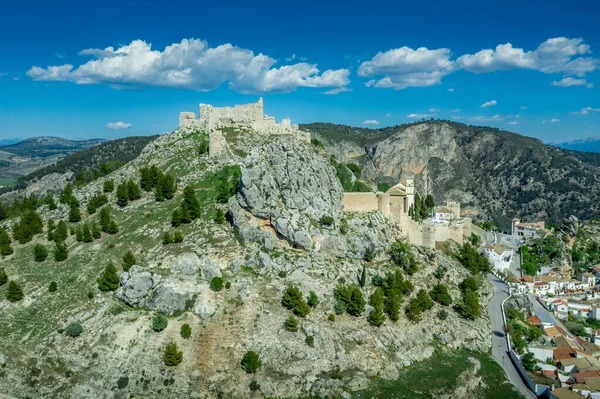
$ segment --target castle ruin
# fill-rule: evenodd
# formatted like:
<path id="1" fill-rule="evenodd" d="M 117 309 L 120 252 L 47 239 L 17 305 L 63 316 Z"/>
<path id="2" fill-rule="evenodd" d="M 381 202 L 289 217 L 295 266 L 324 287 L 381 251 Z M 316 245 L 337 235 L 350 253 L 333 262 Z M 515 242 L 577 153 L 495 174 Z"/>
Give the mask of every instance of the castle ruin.
<path id="1" fill-rule="evenodd" d="M 199 119 L 196 119 L 196 114 L 192 112 L 179 112 L 179 127 L 197 129 L 207 132 L 209 136 L 209 154 L 213 156 L 218 155 L 226 151 L 227 145 L 222 135 L 222 129 L 229 128 L 244 130 L 250 129 L 258 133 L 269 135 L 290 135 L 301 141 L 310 142 L 310 134 L 300 130 L 298 124 L 291 124 L 289 117 L 277 123 L 274 118 L 264 114 L 264 106 L 263 99 L 259 98 L 258 102 L 254 103 L 237 105 L 233 107 L 214 107 L 209 104 L 199 104 Z"/>
<path id="2" fill-rule="evenodd" d="M 385 215 L 390 216 L 400 224 L 402 232 L 406 235 L 410 244 L 421 246 L 434 249 L 437 242 L 443 242 L 450 239 L 462 245 L 463 237 L 470 237 L 472 230 L 472 221 L 468 218 L 460 218 L 460 204 L 456 202 L 448 202 L 445 208 L 449 210 L 450 216 L 444 220 L 440 220 L 435 217 L 420 223 L 412 219 L 408 211 L 414 203 L 414 178 L 403 178 L 399 183 L 385 192 L 372 193 L 350 192 L 344 193 L 342 199 L 345 212 L 362 212 L 379 211 Z"/>

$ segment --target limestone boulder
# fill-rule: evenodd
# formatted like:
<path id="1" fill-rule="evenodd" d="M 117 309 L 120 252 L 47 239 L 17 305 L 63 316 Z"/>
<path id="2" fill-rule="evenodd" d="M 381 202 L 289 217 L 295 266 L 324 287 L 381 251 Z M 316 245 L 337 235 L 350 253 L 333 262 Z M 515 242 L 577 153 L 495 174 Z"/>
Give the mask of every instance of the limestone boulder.
<path id="1" fill-rule="evenodd" d="M 145 303 L 146 307 L 152 310 L 168 315 L 184 311 L 188 300 L 192 299 L 195 291 L 194 287 L 174 279 L 163 279 L 159 285 L 154 288 Z"/>
<path id="2" fill-rule="evenodd" d="M 121 274 L 120 278 L 119 287 L 115 292 L 115 297 L 130 306 L 143 306 L 145 300 L 152 288 L 157 284 L 161 277 L 156 276 L 149 272 L 143 270 L 140 266 L 134 265 L 129 271 Z"/>

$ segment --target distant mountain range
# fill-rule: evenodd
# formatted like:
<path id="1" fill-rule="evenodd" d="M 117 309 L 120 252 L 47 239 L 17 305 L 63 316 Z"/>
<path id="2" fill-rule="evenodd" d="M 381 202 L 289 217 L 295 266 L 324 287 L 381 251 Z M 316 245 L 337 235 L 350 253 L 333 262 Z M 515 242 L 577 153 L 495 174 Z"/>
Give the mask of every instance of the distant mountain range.
<path id="1" fill-rule="evenodd" d="M 16 139 L 0 140 L 0 178 L 15 179 L 57 162 L 70 154 L 93 147 L 106 141 L 105 139 L 71 140 L 57 137 L 43 136 L 20 140 Z"/>
<path id="2" fill-rule="evenodd" d="M 566 142 L 560 143 L 552 143 L 554 146 L 565 149 L 584 152 L 600 152 L 600 137 L 592 137 L 583 139 Z"/>

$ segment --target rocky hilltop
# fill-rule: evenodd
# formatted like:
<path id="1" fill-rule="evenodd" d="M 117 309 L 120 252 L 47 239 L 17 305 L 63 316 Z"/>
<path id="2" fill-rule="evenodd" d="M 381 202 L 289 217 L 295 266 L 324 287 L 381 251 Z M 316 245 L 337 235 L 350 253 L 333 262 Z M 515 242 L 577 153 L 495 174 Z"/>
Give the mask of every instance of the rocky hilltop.
<path id="1" fill-rule="evenodd" d="M 23 290 L 23 298 L 16 299 L 10 282 L 0 286 L 0 391 L 13 397 L 62 398 L 171 397 L 227 398 L 333 396 L 350 397 L 353 391 L 367 388 L 376 378 L 395 380 L 405 367 L 432 356 L 434 351 L 464 348 L 487 352 L 491 344 L 490 325 L 484 309 L 493 292 L 490 284 L 479 274 L 467 290 L 462 282 L 473 274 L 455 259 L 456 244 L 437 251 L 403 245 L 396 222 L 378 212 L 343 213 L 342 188 L 328 154 L 319 146 L 283 136 L 271 136 L 228 129 L 222 132 L 233 154 L 228 157 L 208 157 L 206 133 L 183 128 L 149 142 L 136 158 L 106 175 L 55 196 L 56 208 L 45 202 L 36 209 L 43 222 L 42 232 L 23 240 L 23 218 L 15 212 L 1 223 L 11 237 L 12 255 L 4 251 L 0 266 Z M 64 240 L 68 254 L 66 259 L 56 255 L 62 251 L 57 227 L 49 233 L 49 221 L 67 221 L 67 230 L 74 229 Z M 463 295 L 477 288 L 473 298 L 482 308 L 479 316 L 461 311 Z M 387 162 L 386 145 L 371 155 L 370 167 L 364 162 L 367 177 L 380 173 L 374 162 Z M 428 292 L 443 283 L 452 299 L 452 304 L 430 301 Z M 239 363 L 248 350 L 259 355 L 257 372 Z M 462 386 L 454 398 L 476 395 L 477 386 Z M 165 349 L 171 341 L 179 347 L 167 360 Z M 452 157 L 439 150 L 435 158 L 452 164 Z M 40 257 L 35 247 L 47 247 L 48 257 Z M 401 171 L 393 168 L 386 177 L 394 179 Z M 360 149 L 351 142 L 345 149 Z M 381 302 L 385 291 L 385 314 Z M 340 158 L 349 153 L 336 152 Z"/>
<path id="2" fill-rule="evenodd" d="M 360 164 L 367 179 L 392 185 L 405 173 L 415 174 L 415 186 L 420 193 L 432 193 L 438 203 L 447 200 L 456 200 L 477 219 L 491 220 L 498 226 L 509 230 L 511 218 L 518 217 L 524 220 L 545 220 L 551 223 L 558 223 L 573 214 L 583 221 L 599 216 L 600 188 L 595 182 L 600 178 L 600 155 L 568 151 L 544 144 L 539 140 L 492 128 L 478 127 L 447 121 L 428 121 L 381 129 L 352 128 L 347 126 L 318 123 L 300 126 L 317 135 L 325 145 L 326 150 L 342 161 Z"/>

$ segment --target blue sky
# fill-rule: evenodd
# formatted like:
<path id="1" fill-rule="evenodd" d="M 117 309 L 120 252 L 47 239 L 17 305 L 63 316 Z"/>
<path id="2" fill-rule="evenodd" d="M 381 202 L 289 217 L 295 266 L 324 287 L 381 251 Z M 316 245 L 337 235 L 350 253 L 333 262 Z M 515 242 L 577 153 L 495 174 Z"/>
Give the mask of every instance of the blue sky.
<path id="1" fill-rule="evenodd" d="M 600 29 L 597 22 L 600 5 L 590 0 L 567 4 L 563 1 L 482 1 L 406 3 L 396 1 L 365 3 L 306 1 L 289 5 L 281 1 L 241 2 L 194 2 L 173 1 L 156 4 L 110 0 L 102 2 L 61 2 L 59 6 L 37 1 L 5 4 L 0 19 L 0 138 L 54 135 L 72 138 L 117 137 L 160 133 L 176 129 L 179 111 L 196 111 L 199 102 L 222 106 L 255 101 L 262 95 L 267 113 L 279 119 L 289 115 L 296 124 L 318 121 L 377 127 L 406 123 L 419 117 L 453 119 L 464 123 L 493 126 L 555 142 L 600 135 Z"/>

